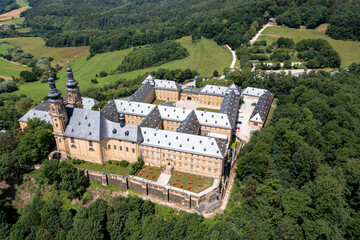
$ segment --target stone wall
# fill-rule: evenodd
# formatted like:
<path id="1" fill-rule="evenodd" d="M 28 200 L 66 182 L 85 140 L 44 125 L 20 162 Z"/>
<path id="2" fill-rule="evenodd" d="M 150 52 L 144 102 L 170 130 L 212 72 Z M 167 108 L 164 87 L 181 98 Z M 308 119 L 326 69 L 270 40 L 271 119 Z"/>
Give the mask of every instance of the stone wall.
<path id="1" fill-rule="evenodd" d="M 183 206 L 197 210 L 199 212 L 206 211 L 210 211 L 220 205 L 220 198 L 221 194 L 217 188 L 209 192 L 202 195 L 197 194 L 193 194 L 187 191 L 167 186 L 158 185 L 156 182 L 151 182 L 137 177 L 129 176 L 125 177 L 120 175 L 106 173 L 89 170 L 85 170 L 85 177 L 89 180 L 100 182 L 105 186 L 109 184 L 116 185 L 121 187 L 125 190 L 132 189 L 140 192 L 143 194 L 158 198 L 164 201 L 180 204 Z"/>

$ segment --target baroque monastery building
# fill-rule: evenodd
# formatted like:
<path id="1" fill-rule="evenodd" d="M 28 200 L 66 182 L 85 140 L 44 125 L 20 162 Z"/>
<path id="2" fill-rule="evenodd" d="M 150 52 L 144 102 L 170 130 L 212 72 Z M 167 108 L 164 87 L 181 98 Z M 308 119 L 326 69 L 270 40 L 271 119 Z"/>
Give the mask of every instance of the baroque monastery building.
<path id="1" fill-rule="evenodd" d="M 112 100 L 100 111 L 91 110 L 92 106 L 98 102 L 93 99 L 81 97 L 77 81 L 73 77 L 72 69 L 68 66 L 67 70 L 66 97 L 61 97 L 61 92 L 56 88 L 54 79 L 50 76 L 49 83 L 48 103 L 42 103 L 32 109 L 19 120 L 22 130 L 26 127 L 28 119 L 38 118 L 52 124 L 58 153 L 60 153 L 62 159 L 75 158 L 95 163 L 102 164 L 109 160 L 136 162 L 140 156 L 147 165 L 162 167 L 171 166 L 174 170 L 217 178 L 222 176 L 224 169 L 224 164 L 228 155 L 229 143 L 233 135 L 238 116 L 240 100 L 241 96 L 248 97 L 256 96 L 259 107 L 255 108 L 251 121 L 260 124 L 264 124 L 273 97 L 271 93 L 265 90 L 247 89 L 242 93 L 240 88 L 233 84 L 227 87 L 208 85 L 196 91 L 182 90 L 181 85 L 173 81 L 156 79 L 150 75 L 144 80 L 141 87 L 127 100 Z M 172 103 L 180 100 L 190 100 L 201 104 L 220 107 L 220 111 L 216 113 L 175 107 Z M 163 100 L 168 102 L 160 105 L 151 104 L 155 100 Z"/>

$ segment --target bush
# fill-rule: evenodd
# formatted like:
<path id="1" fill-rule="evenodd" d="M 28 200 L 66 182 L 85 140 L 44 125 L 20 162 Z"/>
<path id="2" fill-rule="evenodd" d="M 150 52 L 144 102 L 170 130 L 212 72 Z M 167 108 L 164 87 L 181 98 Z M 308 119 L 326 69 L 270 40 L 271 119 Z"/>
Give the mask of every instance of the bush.
<path id="1" fill-rule="evenodd" d="M 121 167 L 125 168 L 126 167 L 129 165 L 129 162 L 125 160 L 121 160 L 123 161 L 119 161 L 121 162 L 119 163 Z"/>
<path id="2" fill-rule="evenodd" d="M 87 191 L 83 194 L 83 195 L 81 199 L 81 203 L 83 204 L 88 202 L 89 201 L 93 199 L 93 196 L 91 192 Z"/>
<path id="3" fill-rule="evenodd" d="M 9 93 L 17 90 L 18 88 L 16 84 L 12 81 L 3 81 L 1 82 L 0 83 L 0 94 L 3 93 Z"/>
<path id="4" fill-rule="evenodd" d="M 100 77 L 106 77 L 108 75 L 107 72 L 103 71 L 102 71 L 99 73 Z"/>
<path id="5" fill-rule="evenodd" d="M 85 162 L 84 160 L 76 159 L 72 159 L 71 162 L 73 164 L 81 164 Z"/>
<path id="6" fill-rule="evenodd" d="M 137 162 L 134 163 L 131 167 L 129 171 L 130 176 L 131 175 L 135 175 L 141 170 L 143 165 L 144 165 L 144 162 L 142 158 L 138 158 Z"/>
<path id="7" fill-rule="evenodd" d="M 95 79 L 91 79 L 91 83 L 96 84 L 98 83 L 97 79 L 93 78 Z"/>

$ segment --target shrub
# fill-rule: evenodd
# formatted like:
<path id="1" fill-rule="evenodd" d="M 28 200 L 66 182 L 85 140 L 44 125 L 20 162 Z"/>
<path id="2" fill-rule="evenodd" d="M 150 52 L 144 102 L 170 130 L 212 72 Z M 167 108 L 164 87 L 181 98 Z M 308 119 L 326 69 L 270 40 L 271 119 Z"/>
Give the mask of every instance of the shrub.
<path id="1" fill-rule="evenodd" d="M 142 158 L 138 158 L 138 161 L 133 164 L 130 169 L 129 172 L 130 175 L 135 175 L 143 168 L 144 162 Z"/>
<path id="2" fill-rule="evenodd" d="M 92 193 L 88 191 L 86 191 L 83 195 L 81 199 L 81 203 L 83 204 L 93 199 Z"/>
<path id="3" fill-rule="evenodd" d="M 98 83 L 97 79 L 93 78 L 95 79 L 91 79 L 91 83 L 96 84 Z"/>
<path id="4" fill-rule="evenodd" d="M 120 166 L 124 168 L 128 166 L 129 164 L 129 162 L 125 160 L 121 160 L 123 161 L 120 161 Z"/>
<path id="5" fill-rule="evenodd" d="M 107 72 L 103 71 L 102 70 L 99 74 L 100 77 L 106 77 L 108 75 Z"/>
<path id="6" fill-rule="evenodd" d="M 85 162 L 84 160 L 77 159 L 73 159 L 71 160 L 72 164 L 81 164 Z"/>

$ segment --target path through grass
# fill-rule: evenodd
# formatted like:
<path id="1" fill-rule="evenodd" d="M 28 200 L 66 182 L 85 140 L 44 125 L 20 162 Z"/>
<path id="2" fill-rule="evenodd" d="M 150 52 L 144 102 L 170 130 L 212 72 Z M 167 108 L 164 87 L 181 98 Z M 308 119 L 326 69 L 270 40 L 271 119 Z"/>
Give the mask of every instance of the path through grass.
<path id="1" fill-rule="evenodd" d="M 289 28 L 284 26 L 280 27 L 279 26 L 269 27 L 263 31 L 262 35 L 260 36 L 258 40 L 265 40 L 269 43 L 273 42 L 279 37 L 286 37 L 293 38 L 295 42 L 305 39 L 315 39 L 319 38 L 327 40 L 332 46 L 339 54 L 342 60 L 341 67 L 345 67 L 349 66 L 352 62 L 360 63 L 360 42 L 351 41 L 335 40 L 325 35 L 326 25 L 320 25 L 317 29 L 313 30 L 302 30 Z"/>

